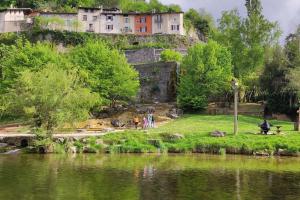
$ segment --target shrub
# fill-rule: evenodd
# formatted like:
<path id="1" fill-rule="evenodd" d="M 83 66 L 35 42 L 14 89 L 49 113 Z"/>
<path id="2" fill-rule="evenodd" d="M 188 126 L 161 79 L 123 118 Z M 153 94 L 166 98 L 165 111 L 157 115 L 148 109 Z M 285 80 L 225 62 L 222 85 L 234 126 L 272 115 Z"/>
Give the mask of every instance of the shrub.
<path id="1" fill-rule="evenodd" d="M 182 60 L 182 54 L 176 51 L 168 49 L 167 49 L 163 51 L 162 52 L 160 56 L 161 60 L 167 62 L 173 61 L 177 62 L 181 62 Z"/>

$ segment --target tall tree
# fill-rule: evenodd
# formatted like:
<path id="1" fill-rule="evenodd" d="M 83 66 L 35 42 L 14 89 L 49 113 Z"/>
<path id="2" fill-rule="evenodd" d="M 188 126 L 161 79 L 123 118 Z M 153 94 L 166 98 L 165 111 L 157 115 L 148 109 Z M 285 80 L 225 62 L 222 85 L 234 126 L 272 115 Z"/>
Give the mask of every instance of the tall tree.
<path id="1" fill-rule="evenodd" d="M 227 90 L 230 86 L 232 76 L 232 72 L 231 57 L 230 52 L 224 47 L 213 41 L 211 41 L 206 44 L 197 44 L 189 49 L 187 56 L 184 57 L 181 69 L 181 72 L 179 88 L 178 102 L 181 107 L 187 110 L 202 110 L 207 106 L 209 98 L 213 97 L 215 95 L 223 92 Z"/>
<path id="2" fill-rule="evenodd" d="M 5 96 L 9 99 L 8 111 L 17 113 L 22 116 L 22 115 L 31 120 L 32 125 L 37 128 L 44 128 L 50 135 L 55 128 L 63 126 L 65 122 L 72 123 L 82 120 L 86 120 L 89 116 L 89 110 L 98 102 L 99 98 L 96 93 L 91 93 L 89 89 L 85 87 L 77 71 L 71 70 L 65 70 L 58 66 L 52 64 L 48 64 L 41 70 L 36 72 L 28 70 L 28 69 L 22 72 L 14 84 L 14 85 Z"/>
<path id="3" fill-rule="evenodd" d="M 220 32 L 216 39 L 229 48 L 232 54 L 234 67 L 235 68 L 234 73 L 236 77 L 242 79 L 248 76 L 252 72 L 257 70 L 263 66 L 264 60 L 264 51 L 267 46 L 275 44 L 278 40 L 281 33 L 276 22 L 271 22 L 266 19 L 265 18 L 262 13 L 262 8 L 260 0 L 246 0 L 247 17 L 243 19 L 236 10 L 234 11 L 227 11 L 223 13 L 222 17 L 219 21 L 219 26 Z"/>
<path id="4" fill-rule="evenodd" d="M 104 42 L 98 41 L 90 41 L 83 45 L 75 47 L 70 53 L 70 59 L 73 63 L 81 68 L 87 75 L 87 82 L 94 92 L 99 93 L 101 97 L 112 105 L 118 101 L 131 100 L 136 96 L 139 85 L 138 74 L 133 67 L 128 64 L 126 57 L 117 50 L 109 48 Z"/>
<path id="5" fill-rule="evenodd" d="M 56 48 L 52 46 L 48 43 L 39 43 L 33 44 L 26 40 L 18 39 L 15 45 L 11 45 L 6 47 L 7 51 L 5 53 L 5 57 L 1 57 L 2 77 L 0 84 L 1 91 L 4 91 L 12 86 L 22 71 L 29 69 L 35 71 L 42 69 L 46 64 L 51 63 L 61 64 L 63 66 L 68 66 L 65 62 L 69 62 L 62 56 L 57 52 Z"/>

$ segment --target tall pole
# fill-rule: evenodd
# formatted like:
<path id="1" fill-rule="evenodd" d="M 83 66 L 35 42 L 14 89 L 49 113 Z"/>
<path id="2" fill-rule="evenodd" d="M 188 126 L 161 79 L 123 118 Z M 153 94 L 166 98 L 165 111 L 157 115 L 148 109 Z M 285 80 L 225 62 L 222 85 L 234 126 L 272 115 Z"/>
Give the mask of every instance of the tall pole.
<path id="1" fill-rule="evenodd" d="M 298 115 L 296 124 L 295 125 L 295 131 L 300 131 L 300 106 L 298 112 L 297 110 Z"/>
<path id="2" fill-rule="evenodd" d="M 232 81 L 232 87 L 234 91 L 234 135 L 237 135 L 238 133 L 238 83 L 234 78 Z"/>

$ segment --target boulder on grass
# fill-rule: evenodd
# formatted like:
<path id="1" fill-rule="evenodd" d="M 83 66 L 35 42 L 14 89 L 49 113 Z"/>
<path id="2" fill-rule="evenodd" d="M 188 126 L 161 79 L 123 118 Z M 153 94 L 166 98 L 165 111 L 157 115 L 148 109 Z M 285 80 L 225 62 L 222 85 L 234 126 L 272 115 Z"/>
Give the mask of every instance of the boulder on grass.
<path id="1" fill-rule="evenodd" d="M 111 122 L 111 125 L 114 127 L 124 127 L 125 125 L 125 124 L 121 122 L 121 121 L 117 119 L 113 119 Z"/>
<path id="2" fill-rule="evenodd" d="M 166 142 L 174 142 L 178 140 L 184 139 L 184 135 L 179 133 L 171 134 L 173 133 L 163 133 L 159 135 L 161 136 L 163 141 Z"/>
<path id="3" fill-rule="evenodd" d="M 222 132 L 217 130 L 212 132 L 211 131 L 211 136 L 214 137 L 225 137 L 226 136 L 226 132 Z"/>
<path id="4" fill-rule="evenodd" d="M 180 109 L 175 108 L 171 108 L 167 114 L 165 115 L 168 117 L 172 119 L 176 119 L 183 115 L 183 111 Z"/>

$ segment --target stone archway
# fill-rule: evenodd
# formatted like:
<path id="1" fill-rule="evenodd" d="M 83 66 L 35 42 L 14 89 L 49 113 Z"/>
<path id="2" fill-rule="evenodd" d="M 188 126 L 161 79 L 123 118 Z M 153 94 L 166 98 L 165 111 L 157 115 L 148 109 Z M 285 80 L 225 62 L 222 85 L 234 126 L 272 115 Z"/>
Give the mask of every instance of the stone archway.
<path id="1" fill-rule="evenodd" d="M 26 139 L 22 139 L 20 142 L 20 146 L 23 148 L 27 147 L 28 145 L 28 140 Z"/>

